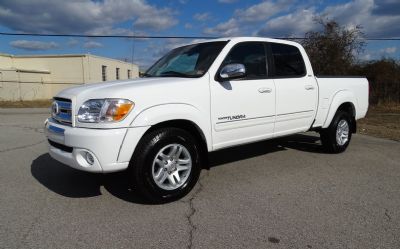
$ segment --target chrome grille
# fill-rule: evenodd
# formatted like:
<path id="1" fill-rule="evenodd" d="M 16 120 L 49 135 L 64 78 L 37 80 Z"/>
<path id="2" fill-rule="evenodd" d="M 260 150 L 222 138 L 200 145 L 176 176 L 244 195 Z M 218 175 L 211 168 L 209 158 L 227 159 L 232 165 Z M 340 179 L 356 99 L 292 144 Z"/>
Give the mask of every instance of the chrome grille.
<path id="1" fill-rule="evenodd" d="M 62 98 L 54 98 L 54 100 L 51 113 L 52 113 L 52 118 L 61 123 L 71 125 L 72 123 L 72 105 L 71 100 Z"/>

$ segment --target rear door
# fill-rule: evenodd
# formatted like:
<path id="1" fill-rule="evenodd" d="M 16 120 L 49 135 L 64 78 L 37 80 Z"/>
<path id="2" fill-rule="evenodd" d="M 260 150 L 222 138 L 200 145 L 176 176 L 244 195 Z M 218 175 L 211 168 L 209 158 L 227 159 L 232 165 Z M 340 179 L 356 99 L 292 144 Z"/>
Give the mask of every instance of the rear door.
<path id="1" fill-rule="evenodd" d="M 318 92 L 317 83 L 312 75 L 307 75 L 306 67 L 301 52 L 296 46 L 278 43 L 269 43 L 268 50 L 272 74 L 274 79 L 276 90 L 276 118 L 275 123 L 274 136 L 279 136 L 308 130 L 312 123 L 316 113 Z"/>
<path id="2" fill-rule="evenodd" d="M 230 146 L 240 143 L 244 143 L 258 140 L 274 136 L 273 133 L 275 114 L 275 88 L 273 79 L 268 79 L 266 52 L 267 47 L 265 43 L 257 42 L 244 42 L 234 45 L 222 63 L 220 70 L 225 65 L 235 63 L 239 63 L 244 65 L 246 69 L 246 75 L 244 78 L 220 82 L 214 79 L 210 81 L 211 99 L 211 107 L 212 129 L 214 149 Z"/>

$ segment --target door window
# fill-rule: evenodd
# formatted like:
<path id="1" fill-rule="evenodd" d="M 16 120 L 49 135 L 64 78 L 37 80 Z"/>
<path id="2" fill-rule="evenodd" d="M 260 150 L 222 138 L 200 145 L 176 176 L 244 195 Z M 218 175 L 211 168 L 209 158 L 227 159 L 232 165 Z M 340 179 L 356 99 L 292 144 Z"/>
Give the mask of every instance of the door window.
<path id="1" fill-rule="evenodd" d="M 239 63 L 244 65 L 246 69 L 246 79 L 255 79 L 266 78 L 267 74 L 267 69 L 265 52 L 265 48 L 262 43 L 254 42 L 243 42 L 245 43 L 240 43 L 233 47 L 225 59 L 222 65 L 223 66 L 228 64 Z"/>

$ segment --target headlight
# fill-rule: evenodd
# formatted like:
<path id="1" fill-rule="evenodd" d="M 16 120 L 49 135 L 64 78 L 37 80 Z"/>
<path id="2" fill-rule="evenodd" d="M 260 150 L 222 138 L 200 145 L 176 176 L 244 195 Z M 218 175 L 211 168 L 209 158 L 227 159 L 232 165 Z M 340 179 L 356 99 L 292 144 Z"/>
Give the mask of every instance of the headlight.
<path id="1" fill-rule="evenodd" d="M 93 99 L 85 102 L 80 108 L 78 112 L 78 121 L 81 122 L 88 123 L 111 122 L 119 121 L 123 120 L 128 113 L 132 110 L 135 104 L 131 101 L 124 99 Z"/>

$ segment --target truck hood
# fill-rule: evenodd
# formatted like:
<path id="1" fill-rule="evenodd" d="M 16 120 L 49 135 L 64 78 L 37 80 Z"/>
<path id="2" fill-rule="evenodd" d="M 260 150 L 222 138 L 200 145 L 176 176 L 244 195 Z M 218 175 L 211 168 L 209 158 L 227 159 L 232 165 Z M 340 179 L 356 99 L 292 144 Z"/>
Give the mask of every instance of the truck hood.
<path id="1" fill-rule="evenodd" d="M 192 80 L 187 78 L 157 77 L 152 77 L 148 78 L 142 78 L 119 81 L 112 81 L 108 82 L 87 84 L 79 86 L 66 89 L 58 93 L 56 97 L 71 99 L 77 101 L 78 103 L 89 99 L 104 98 L 122 98 L 129 99 L 134 96 L 136 91 L 141 91 L 145 88 L 150 90 L 157 87 L 157 89 L 164 88 Z"/>

